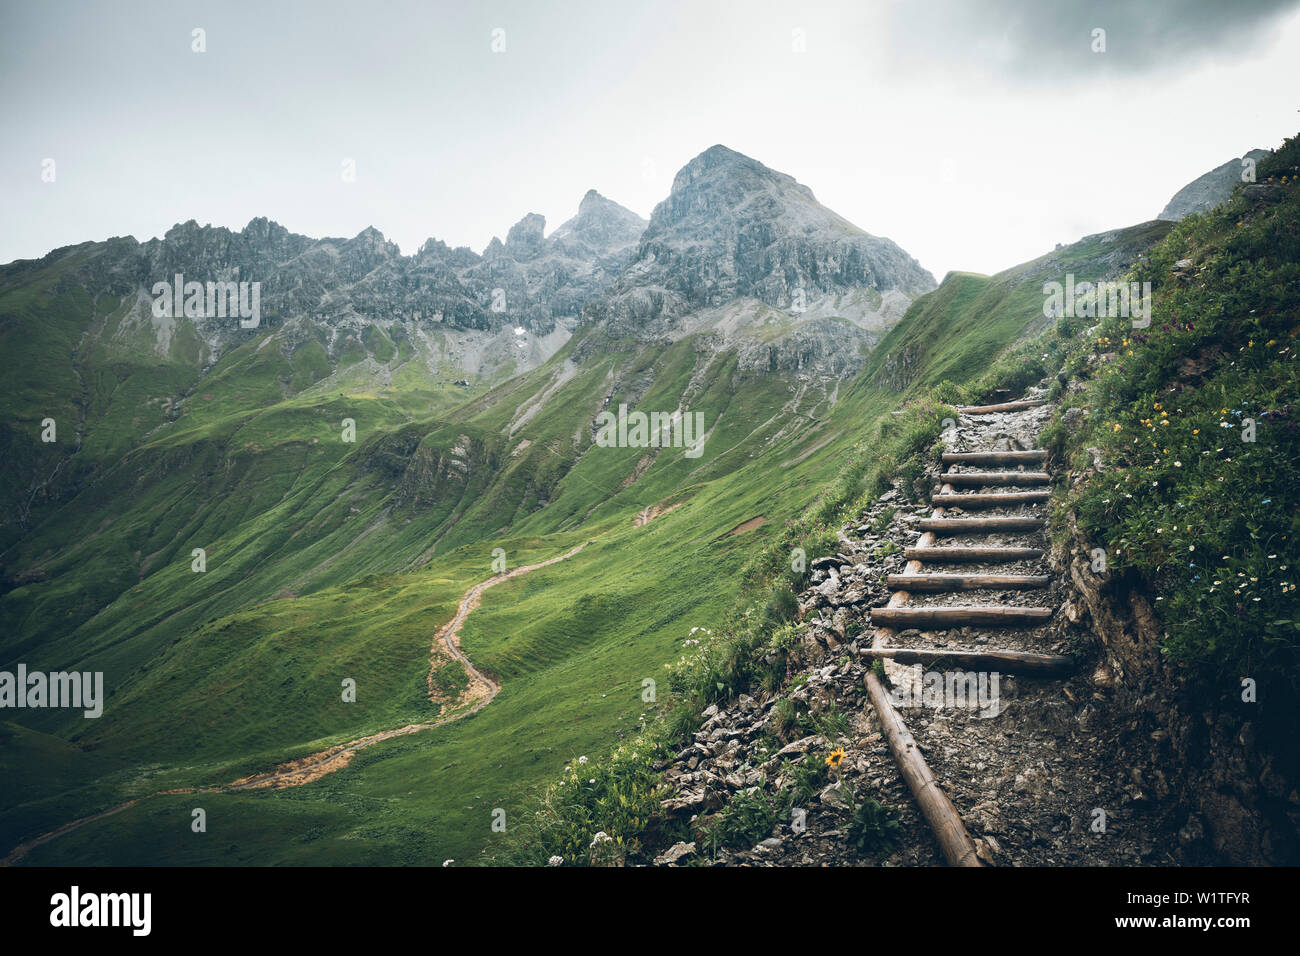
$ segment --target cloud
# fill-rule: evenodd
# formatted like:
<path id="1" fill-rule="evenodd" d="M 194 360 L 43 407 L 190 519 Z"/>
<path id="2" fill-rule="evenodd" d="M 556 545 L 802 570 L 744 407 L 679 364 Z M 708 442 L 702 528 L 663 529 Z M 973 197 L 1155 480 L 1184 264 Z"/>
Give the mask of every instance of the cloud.
<path id="1" fill-rule="evenodd" d="M 1131 0 L 1094 0 L 1088 3 L 1021 0 L 931 0 L 923 7 L 899 4 L 889 9 L 888 43 L 882 45 L 894 66 L 902 70 L 931 69 L 940 64 L 978 70 L 1006 83 L 1049 86 L 1110 77 L 1129 80 L 1145 74 L 1177 73 L 1213 60 L 1233 61 L 1267 47 L 1270 32 L 1286 14 L 1300 8 L 1300 0 L 1162 0 L 1136 3 Z M 1095 30 L 1104 30 L 1105 52 L 1095 52 Z"/>

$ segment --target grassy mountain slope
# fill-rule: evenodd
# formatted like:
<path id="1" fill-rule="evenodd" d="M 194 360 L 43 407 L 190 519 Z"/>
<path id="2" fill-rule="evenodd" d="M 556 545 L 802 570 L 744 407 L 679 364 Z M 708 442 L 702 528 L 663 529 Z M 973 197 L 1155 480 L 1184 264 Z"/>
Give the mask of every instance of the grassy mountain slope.
<path id="1" fill-rule="evenodd" d="M 488 708 L 466 720 L 361 752 L 347 768 L 299 790 L 157 798 L 36 849 L 28 863 L 360 863 L 471 860 L 502 842 L 490 826 L 494 807 L 515 821 L 535 791 L 577 755 L 605 753 L 643 722 L 642 680 L 663 678 L 693 626 L 715 626 L 743 599 L 746 569 L 786 562 L 792 534 L 811 544 L 826 529 L 806 524 L 809 502 L 824 511 L 861 492 L 871 448 L 898 429 L 889 412 L 933 382 L 974 389 L 992 361 L 1041 318 L 1041 274 L 1013 270 L 988 279 L 955 275 L 917 302 L 835 403 L 780 376 L 741 372 L 731 351 L 710 352 L 697 337 L 653 345 L 587 328 L 544 366 L 479 393 L 448 389 L 410 361 L 384 384 L 366 370 L 392 345 L 376 335 L 356 362 L 331 371 L 308 341 L 289 348 L 272 330 L 233 351 L 199 382 L 162 360 L 113 373 L 140 393 L 115 405 L 106 362 L 78 343 L 77 328 L 109 322 L 116 306 L 24 287 L 0 290 L 1 329 L 39 354 L 77 355 L 56 381 L 20 376 L 7 394 L 10 445 L 26 456 L 29 484 L 58 470 L 44 497 L 2 550 L 6 589 L 0 599 L 0 667 L 103 670 L 111 696 L 98 722 L 47 710 L 6 722 L 0 841 L 12 845 L 68 820 L 159 789 L 219 783 L 362 735 L 438 715 L 423 693 L 430 639 L 470 585 L 489 576 L 495 547 L 516 567 L 590 544 L 570 560 L 493 588 L 465 626 L 461 646 L 504 689 Z M 702 411 L 711 430 L 703 456 L 592 446 L 591 420 L 603 406 Z M 1119 244 L 1060 251 L 1081 276 L 1098 277 L 1152 236 L 1140 227 Z M 78 453 L 31 438 L 55 398 L 87 435 Z M 450 700 L 465 678 L 449 665 L 436 675 Z M 209 833 L 190 832 L 191 807 L 208 809 Z M 340 702 L 340 681 L 357 679 L 357 703 Z M 145 395 L 184 395 L 167 413 Z M 207 549 L 207 571 L 190 570 L 194 547 Z M 341 441 L 343 418 L 357 422 L 356 443 Z M 636 517 L 656 506 L 666 510 L 644 525 Z"/>
<path id="2" fill-rule="evenodd" d="M 1081 531 L 1107 551 L 1110 568 L 1134 591 L 1150 598 L 1164 635 L 1163 652 L 1194 679 L 1201 702 L 1253 722 L 1264 751 L 1278 755 L 1283 776 L 1296 779 L 1294 698 L 1300 691 L 1300 628 L 1294 592 L 1300 562 L 1298 500 L 1300 449 L 1300 380 L 1296 361 L 1300 315 L 1300 136 L 1259 162 L 1257 184 L 1240 187 L 1225 206 L 1183 220 L 1134 272 L 1153 285 L 1155 305 L 1150 327 L 1139 330 L 1120 320 L 1103 320 L 1075 349 L 1067 368 L 1087 383 L 1064 404 L 1078 424 L 1059 421 L 1053 434 L 1057 449 L 1084 477 L 1068 494 Z M 1245 677 L 1258 686 L 1253 703 L 1242 700 Z"/>
<path id="3" fill-rule="evenodd" d="M 872 354 L 864 381 L 883 386 L 935 386 L 947 379 L 954 383 L 974 381 L 1013 340 L 1049 325 L 1044 315 L 1044 282 L 1063 282 L 1067 274 L 1073 274 L 1077 282 L 1114 278 L 1172 227 L 1168 222 L 1155 221 L 1092 236 L 992 276 L 961 272 L 949 273 L 936 291 L 917 300 L 904 321 L 892 329 Z M 1042 373 L 1008 387 L 1013 388 L 1040 377 Z"/>

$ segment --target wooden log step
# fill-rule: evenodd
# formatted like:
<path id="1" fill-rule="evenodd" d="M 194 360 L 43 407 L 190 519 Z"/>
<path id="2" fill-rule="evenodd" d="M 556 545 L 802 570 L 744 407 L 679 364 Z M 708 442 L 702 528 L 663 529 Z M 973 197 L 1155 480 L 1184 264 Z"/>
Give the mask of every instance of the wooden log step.
<path id="1" fill-rule="evenodd" d="M 1052 581 L 1049 575 L 965 574 L 926 573 L 922 574 L 892 574 L 887 576 L 887 587 L 908 591 L 940 592 L 988 589 L 1029 589 L 1046 587 Z"/>
<path id="2" fill-rule="evenodd" d="M 1046 484 L 1051 480 L 1047 472 L 948 472 L 940 476 L 940 481 L 955 486 L 1021 485 Z"/>
<path id="3" fill-rule="evenodd" d="M 958 411 L 963 414 L 971 415 L 990 414 L 1001 412 L 1010 412 L 1039 406 L 1046 403 L 1041 400 L 1019 400 L 1005 403 L 981 406 L 958 406 Z"/>
<path id="4" fill-rule="evenodd" d="M 964 509 L 1009 506 L 1046 502 L 1050 499 L 1051 491 L 1038 491 L 991 493 L 976 493 L 970 494 L 942 493 L 931 496 L 931 503 L 937 507 L 959 507 Z"/>
<path id="5" fill-rule="evenodd" d="M 1001 650 L 963 651 L 872 647 L 859 649 L 859 655 L 871 659 L 880 658 L 891 659 L 900 664 L 914 664 L 933 665 L 947 662 L 969 669 L 981 669 L 996 668 L 1007 672 L 1043 675 L 1062 675 L 1070 673 L 1077 665 L 1073 656 Z"/>
<path id="6" fill-rule="evenodd" d="M 935 626 L 943 628 L 968 625 L 1011 626 L 1038 624 L 1048 620 L 1053 612 L 1050 608 L 987 606 L 949 606 L 945 607 L 884 607 L 871 609 L 871 622 L 877 626 L 904 627 Z"/>
<path id="7" fill-rule="evenodd" d="M 948 535 L 997 531 L 1032 531 L 1040 529 L 1045 525 L 1044 519 L 1035 517 L 989 517 L 985 518 L 936 518 L 922 519 L 915 523 L 920 530 Z"/>
<path id="8" fill-rule="evenodd" d="M 905 559 L 926 562 L 1005 562 L 1042 559 L 1044 553 L 1041 549 L 1020 547 L 988 546 L 966 547 L 931 547 L 909 547 L 905 549 Z"/>
<path id="9" fill-rule="evenodd" d="M 1047 453 L 1045 449 L 1037 450 L 1003 451 L 961 452 L 946 452 L 941 455 L 941 460 L 944 465 L 953 464 L 966 464 L 982 466 L 1027 463 L 1045 460 Z"/>

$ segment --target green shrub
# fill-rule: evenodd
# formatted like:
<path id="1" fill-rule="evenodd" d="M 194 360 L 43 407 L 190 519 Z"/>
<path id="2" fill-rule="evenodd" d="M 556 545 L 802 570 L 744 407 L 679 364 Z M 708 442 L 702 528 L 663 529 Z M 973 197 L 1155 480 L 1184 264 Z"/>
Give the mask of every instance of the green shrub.
<path id="1" fill-rule="evenodd" d="M 1089 463 L 1096 448 L 1107 468 L 1071 489 L 1065 504 L 1078 514 L 1080 531 L 1107 553 L 1108 571 L 1119 578 L 1119 588 L 1148 594 L 1160 621 L 1164 651 L 1198 680 L 1205 702 L 1238 704 L 1242 677 L 1258 680 L 1258 702 L 1251 709 L 1268 747 L 1296 758 L 1290 743 L 1300 724 L 1290 703 L 1300 694 L 1300 619 L 1295 592 L 1300 572 L 1300 378 L 1296 369 L 1300 312 L 1300 193 L 1291 170 L 1300 164 L 1300 145 L 1294 137 L 1259 165 L 1258 176 L 1282 186 L 1280 202 L 1253 205 L 1240 195 L 1217 210 L 1185 219 L 1134 268 L 1131 279 L 1153 283 L 1153 308 L 1149 327 L 1137 330 L 1129 319 L 1101 319 L 1089 342 L 1079 344 L 1065 365 L 1087 379 L 1083 393 L 1069 395 L 1065 407 L 1088 410 L 1072 433 L 1059 418 L 1045 434 L 1049 447 L 1077 467 Z M 1192 260 L 1174 276 L 1175 262 Z"/>
<path id="2" fill-rule="evenodd" d="M 900 488 L 907 499 L 914 502 L 918 500 L 917 482 L 922 478 L 925 472 L 924 464 L 912 457 L 899 468 Z"/>
<path id="3" fill-rule="evenodd" d="M 536 865 L 544 864 L 551 856 L 560 856 L 566 865 L 588 865 L 590 845 L 597 831 L 606 833 L 629 862 L 643 862 L 645 832 L 659 813 L 663 794 L 658 791 L 660 775 L 652 765 L 666 754 L 660 743 L 646 735 L 616 749 L 607 759 L 574 758 L 559 781 L 545 791 L 534 814 L 519 825 L 511 850 L 512 862 Z"/>
<path id="4" fill-rule="evenodd" d="M 891 524 L 896 514 L 896 509 L 892 507 L 886 507 L 872 522 L 870 526 L 872 532 L 878 535 L 885 533 Z"/>
<path id="5" fill-rule="evenodd" d="M 699 729 L 702 723 L 701 710 L 693 701 L 685 700 L 673 706 L 665 719 L 664 732 L 668 741 L 677 746 L 684 746 Z"/>
<path id="6" fill-rule="evenodd" d="M 798 612 L 798 599 L 794 592 L 783 586 L 777 586 L 771 593 L 765 609 L 767 625 L 774 628 L 792 621 Z"/>
<path id="7" fill-rule="evenodd" d="M 787 738 L 796 727 L 799 716 L 796 702 L 791 697 L 784 697 L 779 699 L 773 707 L 772 720 L 771 724 L 775 732 L 782 738 Z"/>
<path id="8" fill-rule="evenodd" d="M 967 404 L 968 397 L 966 389 L 953 383 L 949 380 L 945 379 L 933 388 L 932 393 L 936 401 L 948 405 L 960 405 Z"/>
<path id="9" fill-rule="evenodd" d="M 821 754 L 809 753 L 798 763 L 791 765 L 792 789 L 800 802 L 806 803 L 812 800 L 829 783 L 829 768 Z"/>
<path id="10" fill-rule="evenodd" d="M 720 848 L 748 849 L 770 836 L 778 821 L 783 818 L 789 807 L 788 797 L 770 795 L 758 788 L 737 794 L 720 813 L 701 828 L 702 849 L 710 856 L 716 856 Z"/>
<path id="11" fill-rule="evenodd" d="M 847 831 L 848 842 L 859 854 L 866 857 L 877 858 L 889 852 L 896 844 L 900 830 L 897 811 L 868 796 L 854 807 Z"/>
<path id="12" fill-rule="evenodd" d="M 832 701 L 819 713 L 807 715 L 803 725 L 808 733 L 817 733 L 831 740 L 844 736 L 848 729 L 848 716 Z"/>

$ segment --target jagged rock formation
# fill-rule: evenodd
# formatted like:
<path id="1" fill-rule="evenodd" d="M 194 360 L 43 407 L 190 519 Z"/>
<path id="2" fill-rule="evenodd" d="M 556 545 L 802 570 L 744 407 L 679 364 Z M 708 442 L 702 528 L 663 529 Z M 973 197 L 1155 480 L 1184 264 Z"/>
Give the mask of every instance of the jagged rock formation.
<path id="1" fill-rule="evenodd" d="M 829 383 L 859 370 L 867 353 L 902 317 L 914 297 L 936 287 L 934 278 L 892 241 L 870 235 L 818 203 L 810 190 L 792 178 L 723 146 L 713 146 L 684 166 L 649 223 L 591 189 L 583 198 L 576 215 L 547 236 L 544 217 L 530 212 L 478 254 L 431 238 L 409 257 L 372 227 L 350 239 L 302 237 L 267 219 L 255 219 L 239 232 L 188 221 L 143 244 L 129 237 L 56 250 L 37 263 L 21 262 L 0 268 L 0 281 L 69 259 L 60 284 L 128 300 L 125 325 L 152 339 L 159 357 L 174 359 L 184 344 L 198 339 L 200 368 L 209 369 L 228 351 L 271 327 L 289 350 L 317 340 L 334 365 L 378 326 L 396 346 L 410 345 L 434 369 L 449 364 L 475 379 L 533 369 L 556 353 L 583 323 L 598 323 L 615 336 L 662 342 L 701 332 L 705 351 L 737 350 L 742 368 L 760 374 L 778 372 Z M 260 282 L 261 326 L 247 330 L 228 317 L 151 316 L 153 284 L 179 275 L 192 282 Z M 393 371 L 383 360 L 377 374 L 386 384 Z"/>
<path id="2" fill-rule="evenodd" d="M 558 322 L 571 332 L 584 306 L 606 290 L 631 260 L 646 221 L 590 189 L 582 200 L 577 214 L 558 228 L 550 237 L 544 237 L 545 217 L 530 212 L 509 230 L 505 244 L 494 238 L 479 261 L 459 275 L 471 288 L 487 290 L 489 310 L 493 307 L 491 290 L 500 289 L 499 302 L 505 304 L 500 316 L 536 335 L 553 332 Z"/>
<path id="3" fill-rule="evenodd" d="M 1242 181 L 1243 160 L 1248 158 L 1257 162 L 1272 151 L 1254 148 L 1242 157 L 1231 159 L 1187 184 L 1174 195 L 1157 217 L 1162 220 L 1178 221 L 1192 214 L 1204 212 L 1219 205 L 1228 199 L 1236 185 Z"/>
<path id="4" fill-rule="evenodd" d="M 541 363 L 568 338 L 584 305 L 605 290 L 630 259 L 645 221 L 592 190 L 584 198 L 577 215 L 548 238 L 544 237 L 545 218 L 531 212 L 509 230 L 505 244 L 494 238 L 481 256 L 431 238 L 412 256 L 405 256 L 373 226 L 350 239 L 304 237 L 261 217 L 238 232 L 189 221 L 170 228 L 163 238 L 140 243 L 129 237 L 55 250 L 37 263 L 19 262 L 0 269 L 0 278 L 18 278 L 24 270 L 77 256 L 77 266 L 65 272 L 60 285 L 134 299 L 135 322 L 160 324 L 150 314 L 153 284 L 182 274 L 187 282 L 260 282 L 261 328 L 305 323 L 327 333 L 321 337 L 334 358 L 350 331 L 358 337 L 370 323 L 404 326 L 397 338 L 410 339 L 418 328 L 433 333 L 513 333 L 550 341 L 527 356 L 506 348 L 506 354 L 528 367 Z M 203 364 L 210 367 L 226 352 L 261 331 L 241 329 L 229 316 L 166 320 L 158 329 L 163 352 L 175 338 L 175 323 L 190 323 L 205 348 Z M 484 338 L 480 334 L 467 351 L 478 354 Z"/>
<path id="5" fill-rule="evenodd" d="M 712 308 L 749 297 L 796 316 L 811 309 L 827 297 L 857 289 L 900 293 L 910 299 L 937 286 L 932 276 L 892 241 L 872 236 L 818 203 L 810 189 L 746 156 L 718 144 L 696 157 L 677 174 L 669 197 L 655 208 L 634 261 L 607 296 L 588 310 L 618 334 L 634 334 L 649 329 L 665 331 L 686 313 Z"/>

